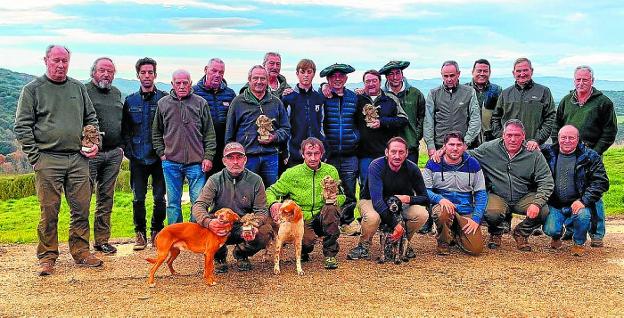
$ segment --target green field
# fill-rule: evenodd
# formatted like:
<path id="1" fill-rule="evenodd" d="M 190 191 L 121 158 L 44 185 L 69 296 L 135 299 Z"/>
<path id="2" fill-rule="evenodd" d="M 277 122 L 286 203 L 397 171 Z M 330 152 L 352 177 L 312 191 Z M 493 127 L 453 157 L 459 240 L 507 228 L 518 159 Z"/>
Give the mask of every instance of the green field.
<path id="1" fill-rule="evenodd" d="M 39 205 L 36 196 L 30 196 L 25 198 L 0 201 L 0 243 L 31 243 L 37 241 L 36 229 L 39 217 Z M 610 190 L 604 197 L 607 215 L 617 215 L 624 214 L 624 147 L 608 150 L 604 157 L 605 164 L 610 180 Z M 115 202 L 112 215 L 112 238 L 125 238 L 134 236 L 134 231 L 132 213 L 132 194 L 128 192 L 117 191 L 115 195 Z M 59 221 L 59 240 L 68 241 L 69 212 L 67 203 L 63 199 Z M 147 203 L 148 207 L 148 228 L 153 203 L 151 195 L 148 193 Z M 189 208 L 188 204 L 182 208 L 185 220 L 189 217 Z M 95 197 L 93 197 L 91 211 L 94 211 Z M 424 166 L 424 160 L 420 160 L 419 166 Z M 93 215 L 91 215 L 91 224 L 93 221 Z"/>

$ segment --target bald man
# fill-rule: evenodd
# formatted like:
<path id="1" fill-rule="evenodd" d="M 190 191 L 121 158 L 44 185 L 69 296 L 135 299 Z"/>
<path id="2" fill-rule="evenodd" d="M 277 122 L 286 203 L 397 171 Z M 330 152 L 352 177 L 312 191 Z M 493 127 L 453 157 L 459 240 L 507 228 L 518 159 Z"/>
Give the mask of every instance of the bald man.
<path id="1" fill-rule="evenodd" d="M 212 161 L 216 151 L 216 140 L 214 128 L 208 105 L 205 99 L 193 93 L 191 76 L 187 70 L 178 70 L 173 73 L 171 83 L 173 88 L 168 96 L 164 97 L 158 101 L 158 106 L 152 128 L 152 138 L 155 151 L 162 161 L 163 171 L 166 185 L 167 205 L 166 211 L 168 224 L 179 223 L 183 221 L 181 206 L 182 188 L 185 177 L 189 185 L 191 204 L 196 201 L 206 180 L 204 174 L 212 169 Z M 195 221 L 192 213 L 189 221 Z"/>

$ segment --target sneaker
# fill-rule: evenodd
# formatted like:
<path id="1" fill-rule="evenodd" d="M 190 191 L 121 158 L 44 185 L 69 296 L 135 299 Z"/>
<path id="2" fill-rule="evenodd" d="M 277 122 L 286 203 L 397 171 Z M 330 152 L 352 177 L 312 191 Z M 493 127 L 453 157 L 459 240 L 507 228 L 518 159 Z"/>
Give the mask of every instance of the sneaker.
<path id="1" fill-rule="evenodd" d="M 583 256 L 585 252 L 585 250 L 584 246 L 580 245 L 578 245 L 574 244 L 571 249 L 571 252 L 573 256 Z"/>
<path id="2" fill-rule="evenodd" d="M 514 230 L 512 234 L 512 236 L 516 242 L 517 248 L 518 250 L 527 252 L 531 251 L 531 247 L 528 242 L 528 238 L 523 236 L 518 232 Z"/>
<path id="3" fill-rule="evenodd" d="M 76 264 L 80 266 L 91 267 L 97 267 L 102 266 L 103 262 L 103 261 L 99 259 L 92 254 L 90 254 L 86 257 L 78 260 L 76 260 Z"/>
<path id="4" fill-rule="evenodd" d="M 438 242 L 436 250 L 438 255 L 449 255 L 450 253 L 449 248 L 449 244 L 448 244 L 444 242 Z"/>
<path id="5" fill-rule="evenodd" d="M 237 270 L 242 272 L 243 271 L 249 271 L 252 269 L 252 265 L 248 258 L 246 257 L 238 259 L 237 258 L 236 267 L 237 265 Z"/>
<path id="6" fill-rule="evenodd" d="M 136 251 L 145 249 L 147 244 L 145 234 L 141 232 L 136 232 L 135 244 L 133 248 L 133 250 L 135 250 Z"/>
<path id="7" fill-rule="evenodd" d="M 532 235 L 535 236 L 539 236 L 544 235 L 544 233 L 542 229 L 540 228 L 536 228 L 538 229 L 533 230 Z"/>
<path id="8" fill-rule="evenodd" d="M 106 243 L 99 245 L 95 245 L 94 248 L 97 251 L 99 251 L 103 253 L 104 254 L 113 254 L 117 252 L 117 250 L 115 247 L 108 243 Z"/>
<path id="9" fill-rule="evenodd" d="M 501 222 L 500 226 L 503 228 L 503 233 L 505 234 L 511 232 L 511 226 L 510 222 L 506 221 Z"/>
<path id="10" fill-rule="evenodd" d="M 350 251 L 347 255 L 347 259 L 350 260 L 354 260 L 365 259 L 370 260 L 371 256 L 368 248 L 360 244 L 357 245 L 359 246 L 357 246 Z"/>
<path id="11" fill-rule="evenodd" d="M 502 242 L 502 235 L 497 235 L 491 234 L 489 238 L 488 245 L 487 243 L 488 248 L 492 249 L 496 249 L 501 246 Z"/>
<path id="12" fill-rule="evenodd" d="M 227 273 L 228 271 L 228 265 L 226 261 L 227 260 L 219 260 L 215 259 L 215 270 L 214 268 L 215 273 Z"/>
<path id="13" fill-rule="evenodd" d="M 412 259 L 416 258 L 416 255 L 412 247 L 410 246 L 409 245 L 406 252 L 406 256 L 408 259 Z"/>
<path id="14" fill-rule="evenodd" d="M 599 248 L 604 246 L 603 240 L 601 239 L 591 239 L 591 241 L 590 246 L 592 247 Z"/>
<path id="15" fill-rule="evenodd" d="M 305 253 L 303 255 L 302 253 L 301 260 L 303 262 L 308 262 L 310 261 L 310 257 L 309 254 Z"/>
<path id="16" fill-rule="evenodd" d="M 555 249 L 556 250 L 562 247 L 563 242 L 559 239 L 552 238 L 550 245 L 551 249 Z"/>
<path id="17" fill-rule="evenodd" d="M 45 261 L 40 263 L 40 266 L 38 274 L 40 276 L 46 276 L 51 275 L 54 271 L 54 262 L 49 261 Z"/>
<path id="18" fill-rule="evenodd" d="M 324 263 L 324 267 L 329 270 L 332 269 L 337 269 L 338 267 L 338 263 L 336 258 L 334 257 L 326 257 Z"/>
<path id="19" fill-rule="evenodd" d="M 572 240 L 573 236 L 573 231 L 566 229 L 564 234 L 561 239 L 564 241 L 567 241 Z"/>
<path id="20" fill-rule="evenodd" d="M 341 234 L 347 236 L 356 236 L 360 234 L 361 232 L 361 227 L 357 220 L 355 220 L 349 224 L 341 225 L 340 230 Z"/>

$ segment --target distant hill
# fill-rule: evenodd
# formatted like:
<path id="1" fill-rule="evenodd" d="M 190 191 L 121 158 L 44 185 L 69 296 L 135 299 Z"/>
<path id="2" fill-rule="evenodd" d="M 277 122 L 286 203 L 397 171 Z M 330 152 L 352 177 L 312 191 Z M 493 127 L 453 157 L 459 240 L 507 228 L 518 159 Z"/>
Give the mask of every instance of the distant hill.
<path id="1" fill-rule="evenodd" d="M 6 154 L 15 150 L 13 126 L 17 102 L 22 87 L 36 77 L 31 75 L 0 68 L 0 154 Z M 595 85 L 613 100 L 618 116 L 624 116 L 624 81 L 611 81 L 597 80 Z M 556 103 L 572 89 L 572 82 L 571 78 L 555 77 L 535 77 L 534 80 L 550 88 Z M 136 79 L 130 80 L 116 77 L 113 84 L 118 87 L 124 96 L 128 95 L 138 90 L 140 84 Z M 442 84 L 440 79 L 426 79 L 422 80 L 410 80 L 410 84 L 420 89 L 426 95 L 429 90 Z M 513 84 L 513 78 L 495 78 L 491 81 L 505 88 Z M 624 121 L 619 126 L 618 141 L 624 141 Z M 167 91 L 171 90 L 171 84 L 159 82 L 157 88 Z M 228 84 L 236 93 L 245 84 L 239 83 Z M 363 86 L 361 82 L 347 84 L 348 88 L 352 89 Z"/>

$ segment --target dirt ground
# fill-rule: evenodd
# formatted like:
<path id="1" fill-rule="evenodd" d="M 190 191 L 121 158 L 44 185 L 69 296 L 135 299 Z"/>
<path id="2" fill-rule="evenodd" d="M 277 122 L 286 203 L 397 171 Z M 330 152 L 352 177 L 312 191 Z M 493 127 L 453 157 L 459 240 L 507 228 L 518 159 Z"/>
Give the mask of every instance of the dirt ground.
<path id="1" fill-rule="evenodd" d="M 624 316 L 624 219 L 612 219 L 608 221 L 605 248 L 589 249 L 584 257 L 570 256 L 570 243 L 566 242 L 560 251 L 549 250 L 549 237 L 532 237 L 533 252 L 517 252 L 509 235 L 504 236 L 503 247 L 496 251 L 487 250 L 479 257 L 466 256 L 454 248 L 450 256 L 436 256 L 434 236 L 415 236 L 416 259 L 400 265 L 388 264 L 380 265 L 371 261 L 347 261 L 345 255 L 357 242 L 356 237 L 340 237 L 339 269 L 332 271 L 323 270 L 319 243 L 310 262 L 302 264 L 306 275 L 296 276 L 291 246 L 287 247 L 281 275 L 272 274 L 272 262 L 261 263 L 261 256 L 251 259 L 256 268 L 250 272 L 238 272 L 232 267 L 228 274 L 217 275 L 218 285 L 207 287 L 201 277 L 202 257 L 185 251 L 175 263 L 180 276 L 172 277 L 163 265 L 156 276 L 157 288 L 148 288 L 146 280 L 149 264 L 143 258 L 154 253 L 149 249 L 139 252 L 132 252 L 132 241 L 118 242 L 119 253 L 115 256 L 102 256 L 106 265 L 101 269 L 80 268 L 74 265 L 64 244 L 53 277 L 36 277 L 35 245 L 16 245 L 2 246 L 0 252 L 0 317 L 43 316 L 162 316 L 247 317 L 338 316 L 342 317 L 373 316 L 413 317 L 418 316 L 502 316 L 511 317 L 558 316 L 574 317 L 581 316 Z M 377 256 L 377 243 L 372 249 Z"/>

